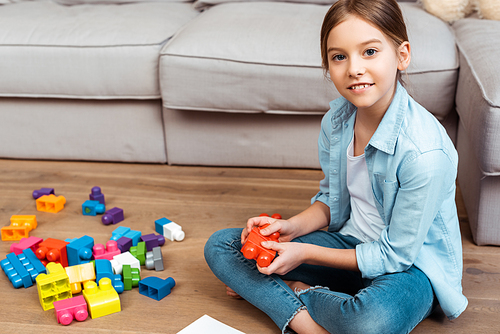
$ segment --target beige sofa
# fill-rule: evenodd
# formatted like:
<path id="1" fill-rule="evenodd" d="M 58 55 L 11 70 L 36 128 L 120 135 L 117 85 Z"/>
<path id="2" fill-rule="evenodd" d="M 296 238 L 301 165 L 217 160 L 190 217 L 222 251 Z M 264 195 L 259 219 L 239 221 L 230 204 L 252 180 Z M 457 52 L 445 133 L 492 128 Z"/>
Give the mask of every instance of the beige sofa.
<path id="1" fill-rule="evenodd" d="M 339 96 L 332 83 L 325 79 L 321 64 L 319 45 L 319 31 L 323 17 L 333 0 L 246 1 L 232 0 L 198 0 L 194 3 L 165 0 L 69 0 L 47 1 L 39 0 L 0 5 L 0 142 L 0 157 L 11 158 L 139 162 L 198 165 L 318 168 L 317 141 L 321 118 L 331 101 Z M 498 133 L 498 96 L 488 100 L 471 64 L 472 75 L 462 74 L 462 62 L 476 62 L 466 56 L 469 48 L 474 52 L 489 46 L 461 31 L 463 25 L 482 26 L 466 19 L 451 26 L 427 13 L 416 3 L 400 3 L 407 22 L 413 53 L 408 75 L 410 93 L 444 124 L 453 140 L 457 138 L 460 153 L 460 179 L 476 242 L 500 244 L 500 230 L 491 221 L 497 206 L 490 202 L 490 193 L 500 194 Z M 476 109 L 484 110 L 486 118 L 476 119 Z M 485 84 L 491 92 L 498 92 L 498 85 Z M 493 21 L 493 33 L 500 31 Z M 459 42 L 460 53 L 456 46 L 455 33 Z"/>

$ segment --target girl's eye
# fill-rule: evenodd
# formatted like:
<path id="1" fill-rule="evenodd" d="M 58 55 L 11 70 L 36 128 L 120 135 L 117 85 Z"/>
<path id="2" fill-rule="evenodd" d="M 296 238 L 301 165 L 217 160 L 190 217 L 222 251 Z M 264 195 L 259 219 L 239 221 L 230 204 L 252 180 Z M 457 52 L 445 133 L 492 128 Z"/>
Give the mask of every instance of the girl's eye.
<path id="1" fill-rule="evenodd" d="M 339 54 L 332 57 L 333 62 L 334 61 L 341 61 L 345 59 L 346 57 L 343 55 Z"/>
<path id="2" fill-rule="evenodd" d="M 377 51 L 374 49 L 369 49 L 365 51 L 365 53 L 367 56 L 371 56 L 375 55 Z"/>

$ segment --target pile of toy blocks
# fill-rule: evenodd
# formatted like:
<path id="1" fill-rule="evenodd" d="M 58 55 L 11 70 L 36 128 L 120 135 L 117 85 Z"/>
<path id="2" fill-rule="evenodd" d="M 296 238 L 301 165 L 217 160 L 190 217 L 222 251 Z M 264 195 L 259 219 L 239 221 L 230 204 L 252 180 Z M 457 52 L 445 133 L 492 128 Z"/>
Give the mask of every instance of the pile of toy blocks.
<path id="1" fill-rule="evenodd" d="M 11 224 L 1 229 L 2 241 L 20 241 L 11 245 L 10 252 L 0 265 L 14 288 L 37 286 L 40 303 L 44 310 L 55 309 L 57 322 L 68 326 L 74 319 L 81 321 L 87 319 L 89 312 L 92 319 L 121 311 L 119 294 L 134 287 L 139 287 L 139 293 L 159 301 L 167 296 L 175 285 L 174 278 L 162 279 L 158 277 L 148 277 L 141 280 L 141 266 L 158 271 L 164 270 L 161 248 L 167 238 L 173 241 L 180 241 L 184 239 L 184 233 L 180 226 L 166 218 L 155 220 L 155 231 L 160 234 L 145 234 L 120 225 L 115 229 L 106 245 L 95 244 L 92 237 L 85 235 L 79 238 L 62 240 L 50 238 L 45 239 L 29 236 L 29 232 L 37 227 L 36 215 L 11 216 Z M 106 211 L 104 197 L 99 187 L 93 187 L 87 201 L 82 204 L 82 214 L 87 215 L 103 214 L 101 221 L 106 225 L 119 223 L 124 220 L 123 209 L 116 208 Z M 32 193 L 36 201 L 37 210 L 56 213 L 62 210 L 66 201 L 63 196 L 55 196 L 53 188 L 42 188 Z"/>

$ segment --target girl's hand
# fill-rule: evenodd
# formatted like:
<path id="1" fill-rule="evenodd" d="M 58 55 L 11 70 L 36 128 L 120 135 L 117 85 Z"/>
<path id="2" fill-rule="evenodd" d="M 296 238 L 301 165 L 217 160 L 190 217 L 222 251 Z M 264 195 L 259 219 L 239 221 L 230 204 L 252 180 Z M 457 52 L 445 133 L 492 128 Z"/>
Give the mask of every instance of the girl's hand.
<path id="1" fill-rule="evenodd" d="M 278 240 L 281 242 L 287 242 L 293 240 L 293 233 L 295 232 L 293 226 L 289 221 L 281 219 L 277 219 L 269 217 L 263 217 L 259 216 L 259 217 L 250 218 L 247 222 L 247 225 L 245 229 L 243 229 L 241 236 L 241 243 L 244 244 L 247 239 L 249 234 L 254 227 L 258 227 L 262 226 L 266 224 L 271 224 L 266 228 L 261 230 L 260 233 L 265 236 L 268 236 L 276 232 L 280 232 L 280 237 Z"/>
<path id="2" fill-rule="evenodd" d="M 262 242 L 262 246 L 268 249 L 278 251 L 279 256 L 275 257 L 274 261 L 267 267 L 261 267 L 257 265 L 258 271 L 264 274 L 269 275 L 274 273 L 280 275 L 284 275 L 297 267 L 305 261 L 305 250 L 308 245 L 303 243 L 289 242 L 278 243 L 273 241 Z"/>

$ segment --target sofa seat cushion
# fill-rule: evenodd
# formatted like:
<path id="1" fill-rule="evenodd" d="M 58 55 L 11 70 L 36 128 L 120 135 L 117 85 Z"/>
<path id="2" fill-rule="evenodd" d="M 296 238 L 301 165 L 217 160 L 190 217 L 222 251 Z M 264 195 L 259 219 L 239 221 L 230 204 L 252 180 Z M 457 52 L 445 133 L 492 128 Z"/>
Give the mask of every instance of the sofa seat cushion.
<path id="1" fill-rule="evenodd" d="M 333 84 L 325 78 L 321 67 L 320 44 L 320 31 L 323 18 L 330 6 L 277 2 L 243 2 L 220 4 L 209 9 L 185 26 L 162 50 L 160 64 L 160 83 L 164 105 L 167 109 L 263 113 L 324 113 L 330 101 L 339 96 Z M 412 64 L 409 70 L 410 86 L 416 99 L 439 118 L 444 119 L 449 112 L 453 110 L 458 64 L 453 34 L 445 23 L 426 12 L 415 4 L 401 3 L 404 13 L 409 22 L 410 38 L 413 48 Z"/>
<path id="2" fill-rule="evenodd" d="M 480 169 L 484 175 L 493 176 L 500 176 L 500 78 L 499 74 L 500 68 L 498 60 L 500 56 L 500 50 L 497 45 L 500 40 L 500 22 L 496 21 L 467 18 L 456 22 L 453 26 L 456 33 L 457 44 L 460 52 L 460 73 L 457 92 L 457 111 L 460 117 L 460 121 L 471 147 L 471 151 L 475 153 Z"/>
<path id="3" fill-rule="evenodd" d="M 44 97 L 114 99 L 119 98 L 148 99 L 158 99 L 160 95 L 158 80 L 158 62 L 159 52 L 167 40 L 181 27 L 198 14 L 191 4 L 167 2 L 140 3 L 123 5 L 91 5 L 65 6 L 49 1 L 30 1 L 0 6 L 0 84 L 0 96 L 9 97 Z"/>

